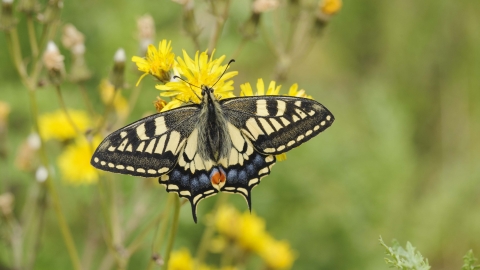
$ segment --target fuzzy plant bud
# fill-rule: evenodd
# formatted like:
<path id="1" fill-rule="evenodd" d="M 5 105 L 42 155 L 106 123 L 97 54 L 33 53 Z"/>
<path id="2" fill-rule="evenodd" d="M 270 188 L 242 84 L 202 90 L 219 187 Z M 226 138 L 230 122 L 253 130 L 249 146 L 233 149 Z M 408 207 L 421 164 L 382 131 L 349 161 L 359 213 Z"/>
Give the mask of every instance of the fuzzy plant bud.
<path id="1" fill-rule="evenodd" d="M 36 169 L 35 177 L 38 182 L 45 182 L 47 179 L 49 175 L 49 173 L 46 167 L 42 166 L 39 166 L 37 170 Z"/>
<path id="2" fill-rule="evenodd" d="M 140 48 L 139 55 L 144 55 L 146 52 L 149 45 L 154 43 L 156 30 L 155 29 L 155 24 L 154 20 L 152 16 L 147 14 L 137 19 L 137 26 L 138 36 L 140 44 Z"/>
<path id="3" fill-rule="evenodd" d="M 126 54 L 124 49 L 123 48 L 119 48 L 116 52 L 114 56 L 114 64 L 113 69 L 111 75 L 110 82 L 114 85 L 115 89 L 119 89 L 124 87 L 125 68 Z"/>
<path id="4" fill-rule="evenodd" d="M 16 23 L 16 21 L 13 15 L 13 0 L 2 0 L 1 12 L 0 17 L 0 31 L 6 31 L 10 30 L 15 27 Z"/>
<path id="5" fill-rule="evenodd" d="M 72 64 L 70 70 L 69 79 L 74 82 L 82 82 L 87 80 L 91 77 L 91 73 L 86 65 L 84 56 L 86 48 L 85 47 L 85 38 L 83 34 L 79 31 L 78 31 L 76 27 L 71 24 L 64 25 L 62 36 L 62 43 L 64 47 L 70 50 L 72 57 Z"/>
<path id="6" fill-rule="evenodd" d="M 276 9 L 279 5 L 279 1 L 277 0 L 255 0 L 252 4 L 252 12 L 255 13 L 262 13 Z"/>
<path id="7" fill-rule="evenodd" d="M 18 6 L 18 10 L 26 14 L 31 15 L 35 15 L 39 12 L 40 8 L 40 3 L 37 1 L 39 0 L 20 0 Z"/>
<path id="8" fill-rule="evenodd" d="M 64 62 L 64 56 L 60 52 L 56 45 L 53 41 L 49 41 L 46 49 L 42 57 L 43 63 L 48 72 L 49 78 L 52 84 L 57 85 L 61 83 L 65 71 Z"/>

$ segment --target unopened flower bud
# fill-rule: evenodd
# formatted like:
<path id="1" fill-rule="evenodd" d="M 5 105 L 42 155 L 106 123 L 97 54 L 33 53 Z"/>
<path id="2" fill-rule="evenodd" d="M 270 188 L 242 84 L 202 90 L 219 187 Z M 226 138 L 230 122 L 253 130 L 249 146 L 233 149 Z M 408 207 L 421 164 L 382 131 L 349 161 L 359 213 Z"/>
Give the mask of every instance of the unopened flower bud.
<path id="1" fill-rule="evenodd" d="M 16 21 L 13 15 L 13 0 L 2 0 L 1 10 L 0 19 L 0 31 L 7 31 L 11 29 L 16 26 Z"/>
<path id="2" fill-rule="evenodd" d="M 155 37 L 155 24 L 154 20 L 152 16 L 147 14 L 137 19 L 137 24 L 138 36 L 140 44 L 140 50 L 139 55 L 143 55 L 146 53 L 147 49 L 150 44 L 154 43 Z"/>
<path id="3" fill-rule="evenodd" d="M 13 207 L 14 197 L 12 193 L 8 192 L 7 192 L 0 195 L 0 211 L 1 211 L 3 215 L 7 216 L 12 213 Z"/>
<path id="4" fill-rule="evenodd" d="M 70 69 L 69 77 L 70 81 L 75 82 L 82 82 L 87 80 L 91 77 L 91 73 L 86 65 L 84 56 L 86 48 L 84 43 L 85 39 L 84 35 L 79 31 L 72 24 L 68 24 L 63 27 L 62 43 L 64 47 L 70 50 L 72 57 L 72 63 Z"/>
<path id="5" fill-rule="evenodd" d="M 153 102 L 157 112 L 161 112 L 166 105 L 167 103 L 166 101 L 157 96 L 157 100 Z"/>
<path id="6" fill-rule="evenodd" d="M 64 65 L 64 56 L 60 54 L 60 52 L 58 48 L 53 41 L 49 41 L 46 49 L 43 55 L 43 62 L 49 74 L 49 78 L 52 84 L 58 85 L 61 81 L 65 70 Z"/>
<path id="7" fill-rule="evenodd" d="M 63 27 L 62 39 L 62 43 L 64 47 L 70 50 L 72 50 L 75 46 L 79 45 L 83 45 L 85 41 L 85 38 L 83 34 L 79 31 L 77 29 L 74 25 L 70 24 L 68 24 Z"/>
<path id="8" fill-rule="evenodd" d="M 40 9 L 40 5 L 37 0 L 20 0 L 18 6 L 19 11 L 23 12 L 30 15 L 37 14 Z"/>
<path id="9" fill-rule="evenodd" d="M 124 87 L 124 77 L 126 54 L 124 49 L 120 47 L 116 52 L 114 56 L 114 66 L 111 75 L 110 82 L 114 85 L 115 89 L 119 89 Z"/>
<path id="10" fill-rule="evenodd" d="M 43 181 L 47 180 L 49 174 L 47 168 L 43 166 L 40 166 L 37 170 L 35 174 L 35 177 L 38 182 L 45 182 Z"/>

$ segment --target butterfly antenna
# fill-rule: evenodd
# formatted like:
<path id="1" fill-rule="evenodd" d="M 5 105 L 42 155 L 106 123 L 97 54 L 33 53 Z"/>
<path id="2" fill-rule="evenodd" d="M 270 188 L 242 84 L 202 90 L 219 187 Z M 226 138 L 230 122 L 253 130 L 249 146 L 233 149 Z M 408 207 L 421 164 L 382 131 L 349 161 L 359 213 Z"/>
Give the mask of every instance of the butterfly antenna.
<path id="1" fill-rule="evenodd" d="M 228 63 L 224 71 L 218 79 L 211 87 L 212 88 L 217 84 L 215 83 L 219 83 L 218 82 L 226 72 L 231 63 L 235 62 L 234 58 L 233 60 L 232 58 Z"/>
<path id="2" fill-rule="evenodd" d="M 184 82 L 188 84 L 190 87 L 192 91 L 197 97 L 197 99 L 198 97 L 200 101 L 201 100 L 201 96 L 200 98 L 194 90 L 193 90 L 192 86 L 196 87 L 200 89 L 201 89 L 201 88 L 188 82 L 182 78 L 176 75 L 172 77 L 175 79 L 179 79 Z"/>

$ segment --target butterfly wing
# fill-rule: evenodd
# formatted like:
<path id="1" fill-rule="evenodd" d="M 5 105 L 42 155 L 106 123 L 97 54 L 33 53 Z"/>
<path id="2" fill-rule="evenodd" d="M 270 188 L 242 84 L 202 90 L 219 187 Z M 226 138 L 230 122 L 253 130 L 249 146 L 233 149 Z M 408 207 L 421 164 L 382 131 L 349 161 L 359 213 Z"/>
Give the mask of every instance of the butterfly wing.
<path id="1" fill-rule="evenodd" d="M 230 154 L 224 163 L 225 172 L 227 181 L 221 190 L 227 192 L 240 194 L 246 199 L 249 209 L 251 209 L 251 191 L 255 186 L 259 184 L 261 179 L 270 173 L 270 168 L 275 164 L 275 157 L 272 155 L 265 155 L 255 150 L 250 139 L 231 123 L 228 123 L 227 126 L 229 135 L 232 142 L 232 146 Z"/>
<path id="2" fill-rule="evenodd" d="M 92 157 L 91 164 L 95 167 L 102 170 L 119 173 L 145 177 L 157 177 L 165 174 L 171 170 L 176 164 L 179 156 L 183 151 L 186 142 L 193 130 L 197 121 L 199 108 L 196 104 L 191 106 L 186 106 L 146 117 L 116 131 L 107 136 L 98 147 Z"/>
<path id="3" fill-rule="evenodd" d="M 220 102 L 226 117 L 233 125 L 241 130 L 251 141 L 256 150 L 264 154 L 273 155 L 284 153 L 316 136 L 330 126 L 334 120 L 332 113 L 321 104 L 314 100 L 299 97 L 277 96 L 255 96 L 248 97 L 225 99 Z"/>

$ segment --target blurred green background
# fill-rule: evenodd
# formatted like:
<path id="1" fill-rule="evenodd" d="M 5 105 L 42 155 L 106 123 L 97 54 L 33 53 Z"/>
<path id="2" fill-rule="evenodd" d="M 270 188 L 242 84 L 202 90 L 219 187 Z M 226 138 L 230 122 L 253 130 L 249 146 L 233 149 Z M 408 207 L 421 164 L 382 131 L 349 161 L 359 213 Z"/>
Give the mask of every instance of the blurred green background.
<path id="1" fill-rule="evenodd" d="M 384 251 L 377 241 L 380 234 L 388 244 L 394 237 L 404 244 L 409 240 L 428 258 L 433 269 L 460 269 L 463 255 L 470 249 L 480 255 L 480 1 L 414 0 L 381 1 L 377 0 L 347 1 L 305 59 L 295 62 L 282 91 L 296 83 L 332 111 L 336 119 L 332 127 L 304 145 L 288 153 L 288 159 L 275 165 L 272 172 L 253 192 L 253 211 L 266 220 L 268 231 L 278 239 L 288 240 L 299 255 L 293 269 L 388 269 L 383 260 Z M 137 54 L 136 19 L 148 12 L 156 21 L 157 41 L 164 39 L 172 40 L 173 50 L 179 56 L 182 48 L 193 56 L 194 46 L 181 27 L 182 10 L 179 4 L 168 1 L 98 1 L 65 1 L 62 16 L 63 23 L 73 23 L 86 37 L 86 62 L 95 75 L 86 86 L 99 111 L 98 85 L 101 79 L 109 76 L 114 52 L 120 47 L 125 48 L 128 59 Z M 10 191 L 15 194 L 15 211 L 21 208 L 29 186 L 33 184 L 32 174 L 18 171 L 13 164 L 20 144 L 31 131 L 27 92 L 15 71 L 7 51 L 5 35 L 0 35 L 0 99 L 9 103 L 11 108 L 7 141 L 8 155 L 1 162 L 1 192 Z M 95 186 L 72 186 L 58 181 L 61 200 L 79 249 L 83 253 L 86 231 L 98 226 L 95 213 L 84 210 L 98 203 Z M 240 72 L 234 79 L 237 93 L 241 83 L 248 82 L 254 84 L 259 77 L 267 81 L 271 80 L 276 60 L 261 37 L 248 43 L 231 68 Z M 52 211 L 47 209 L 47 219 L 38 256 L 37 269 L 67 269 L 71 266 Z M 182 206 L 176 247 L 185 246 L 194 252 L 203 230 L 202 220 L 217 199 L 213 196 L 199 205 L 199 225 L 193 223 L 188 205 Z M 233 1 L 231 12 L 215 54 L 231 56 L 241 40 L 237 27 L 249 17 L 249 7 L 244 1 Z M 154 110 L 152 103 L 158 93 L 151 78 L 146 77 L 137 106 L 128 121 L 133 121 Z M 122 215 L 127 222 L 133 209 L 129 196 L 136 185 L 132 177 L 116 177 L 121 182 L 124 200 Z M 59 108 L 52 86 L 38 90 L 39 111 L 49 112 Z M 73 108 L 83 109 L 78 89 L 67 82 L 63 87 L 68 105 Z M 151 213 L 164 204 L 167 193 L 160 187 L 152 189 L 148 202 Z M 148 239 L 143 249 L 132 258 L 130 269 L 141 268 L 148 260 L 150 243 Z M 213 21 L 200 3 L 196 14 L 198 23 L 206 26 Z M 229 200 L 241 211 L 248 209 L 240 195 L 229 195 Z M 21 21 L 19 27 L 24 51 L 29 51 L 25 23 Z M 134 85 L 138 77 L 130 64 L 126 74 L 130 85 Z M 209 27 L 205 27 L 200 37 L 202 49 L 206 48 Z M 0 255 L 5 259 L 8 247 L 2 242 Z M 102 253 L 105 249 L 101 237 L 97 241 Z"/>

